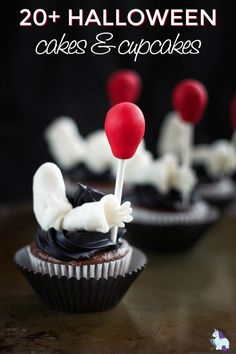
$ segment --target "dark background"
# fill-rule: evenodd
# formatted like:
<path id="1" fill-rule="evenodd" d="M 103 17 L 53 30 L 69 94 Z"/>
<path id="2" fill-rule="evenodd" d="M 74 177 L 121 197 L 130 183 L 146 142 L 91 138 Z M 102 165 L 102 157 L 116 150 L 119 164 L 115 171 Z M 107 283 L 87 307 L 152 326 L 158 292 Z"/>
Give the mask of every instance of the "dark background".
<path id="1" fill-rule="evenodd" d="M 153 1 L 149 0 L 75 1 L 27 1 L 16 1 L 4 6 L 1 11 L 2 20 L 1 45 L 2 70 L 1 91 L 0 148 L 1 174 L 0 193 L 0 202 L 13 202 L 31 198 L 32 175 L 40 164 L 50 159 L 43 137 L 44 130 L 50 121 L 60 115 L 68 115 L 77 120 L 81 133 L 85 134 L 103 126 L 104 118 L 109 105 L 105 87 L 107 78 L 111 72 L 119 68 L 131 68 L 140 73 L 143 81 L 143 90 L 139 104 L 145 115 L 147 124 L 145 140 L 149 149 L 155 151 L 159 128 L 164 117 L 171 108 L 171 91 L 178 80 L 189 77 L 200 80 L 206 85 L 209 95 L 209 103 L 203 120 L 196 128 L 196 142 L 205 142 L 224 137 L 229 138 L 233 132 L 230 125 L 229 104 L 235 89 L 235 26 L 233 2 L 219 0 L 205 1 Z M 171 28 L 167 26 L 163 28 L 150 26 L 118 28 L 105 28 L 94 26 L 84 28 L 74 27 L 70 29 L 62 19 L 56 24 L 49 23 L 44 27 L 19 27 L 21 18 L 19 11 L 23 8 L 35 9 L 42 8 L 49 11 L 56 10 L 65 18 L 68 8 L 78 9 L 83 8 L 88 10 L 94 7 L 97 11 L 104 8 L 111 10 L 119 8 L 125 13 L 133 8 L 149 9 L 182 8 L 192 8 L 217 9 L 217 26 L 195 27 L 191 28 L 179 27 Z M 65 31 L 68 39 L 86 39 L 91 43 L 95 41 L 95 35 L 103 30 L 113 32 L 115 41 L 119 42 L 124 39 L 137 41 L 142 38 L 149 40 L 175 38 L 177 33 L 181 33 L 181 39 L 201 39 L 202 45 L 199 55 L 188 55 L 140 56 L 135 64 L 132 56 L 120 56 L 113 54 L 98 56 L 90 54 L 82 55 L 63 55 L 37 56 L 34 52 L 35 45 L 42 39 L 60 38 Z"/>

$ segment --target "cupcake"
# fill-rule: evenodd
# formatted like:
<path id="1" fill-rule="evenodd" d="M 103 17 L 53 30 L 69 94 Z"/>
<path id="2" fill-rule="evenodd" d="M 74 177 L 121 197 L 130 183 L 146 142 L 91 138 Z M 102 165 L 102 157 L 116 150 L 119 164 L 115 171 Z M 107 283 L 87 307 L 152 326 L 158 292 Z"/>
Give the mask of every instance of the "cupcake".
<path id="1" fill-rule="evenodd" d="M 70 312 L 88 312 L 105 310 L 115 305 L 123 296 L 131 284 L 142 270 L 146 262 L 146 257 L 142 252 L 132 246 L 124 239 L 125 231 L 124 225 L 132 221 L 130 202 L 126 202 L 121 205 L 114 195 L 106 195 L 80 184 L 74 194 L 67 195 L 62 174 L 59 168 L 54 163 L 45 163 L 35 173 L 33 183 L 33 191 L 34 211 L 39 227 L 34 241 L 17 252 L 15 256 L 15 261 L 34 289 L 44 303 L 48 304 L 50 308 Z M 120 227 L 116 241 L 111 241 L 110 235 L 112 227 Z"/>
<path id="2" fill-rule="evenodd" d="M 182 251 L 192 247 L 208 228 L 211 225 L 218 219 L 218 211 L 199 198 L 195 190 L 196 180 L 194 171 L 189 168 L 179 165 L 175 156 L 176 155 L 168 154 L 157 160 L 153 160 L 145 169 L 136 174 L 137 178 L 133 179 L 133 191 L 129 198 L 132 202 L 133 206 L 133 224 L 127 225 L 129 240 L 131 240 L 141 247 L 156 249 L 162 251 Z"/>
<path id="3" fill-rule="evenodd" d="M 236 153 L 233 145 L 230 141 L 220 140 L 208 145 L 201 145 L 195 146 L 192 152 L 192 163 L 198 177 L 198 191 L 201 197 L 209 203 L 223 209 L 231 203 L 235 198 L 236 189 L 232 177 L 236 170 Z"/>
<path id="4" fill-rule="evenodd" d="M 212 205 L 217 207 L 223 209 L 233 201 L 235 197 L 235 186 L 232 178 L 235 174 L 236 168 L 236 154 L 233 142 L 224 140 L 220 140 L 209 144 L 193 146 L 191 150 L 191 164 L 197 176 L 198 181 L 197 186 L 198 192 L 200 197 Z M 180 115 L 176 112 L 172 112 L 167 115 L 164 121 L 160 134 L 160 138 L 158 144 L 158 153 L 161 155 L 167 153 L 171 153 L 175 154 L 180 162 L 182 153 L 182 142 L 187 140 L 186 139 L 188 132 L 186 125 L 180 118 Z"/>
<path id="5" fill-rule="evenodd" d="M 72 193 L 76 190 L 78 181 L 87 185 L 93 188 L 98 189 L 106 193 L 111 192 L 114 188 L 114 176 L 112 175 L 111 166 L 113 159 L 106 136 L 103 130 L 97 130 L 87 135 L 87 137 L 82 137 L 75 122 L 70 117 L 59 117 L 48 126 L 45 132 L 45 139 L 48 145 L 49 151 L 54 160 L 61 168 L 65 177 L 67 190 Z"/>

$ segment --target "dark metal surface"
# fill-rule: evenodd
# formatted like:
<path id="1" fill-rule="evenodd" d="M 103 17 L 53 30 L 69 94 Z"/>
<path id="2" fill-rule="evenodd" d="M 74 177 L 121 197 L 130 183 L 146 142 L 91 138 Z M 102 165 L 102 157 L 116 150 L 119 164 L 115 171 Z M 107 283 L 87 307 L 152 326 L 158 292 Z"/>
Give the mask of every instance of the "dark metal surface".
<path id="1" fill-rule="evenodd" d="M 15 251 L 32 240 L 36 226 L 30 206 L 20 206 L 12 209 L 0 208 L 0 236 L 1 240 L 0 255 L 0 353 L 29 354 L 45 353 L 43 354 L 98 353 L 108 354 L 113 353 L 163 353 L 213 353 L 209 340 L 215 327 L 223 329 L 231 344 L 230 354 L 236 352 L 236 217 L 226 216 L 206 234 L 194 249 L 184 254 L 172 255 L 164 255 L 150 254 L 148 266 L 134 284 L 122 302 L 115 309 L 93 314 L 70 314 L 51 312 L 40 302 L 12 261 Z"/>

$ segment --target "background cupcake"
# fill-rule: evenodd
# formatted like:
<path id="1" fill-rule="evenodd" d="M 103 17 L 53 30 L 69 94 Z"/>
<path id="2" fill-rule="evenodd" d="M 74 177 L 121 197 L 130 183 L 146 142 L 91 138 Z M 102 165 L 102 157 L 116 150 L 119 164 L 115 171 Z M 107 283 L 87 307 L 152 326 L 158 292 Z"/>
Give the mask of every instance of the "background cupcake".
<path id="1" fill-rule="evenodd" d="M 94 188 L 108 192 L 113 191 L 114 182 L 114 178 L 111 171 L 111 166 L 113 159 L 107 139 L 103 130 L 98 130 L 91 133 L 86 137 L 82 137 L 74 120 L 68 117 L 60 117 L 52 122 L 45 132 L 45 138 L 47 142 L 49 150 L 53 158 L 62 169 L 66 178 L 67 189 L 73 193 L 76 187 L 78 181 Z"/>
<path id="2" fill-rule="evenodd" d="M 211 207 L 206 203 L 199 199 L 195 189 L 196 179 L 194 171 L 188 168 L 178 165 L 177 158 L 173 155 L 169 154 L 158 160 L 152 161 L 142 172 L 142 176 L 138 175 L 136 181 L 134 180 L 133 194 L 129 196 L 134 206 L 133 211 L 134 222 L 128 226 L 128 234 L 131 240 L 140 246 L 157 249 L 163 251 L 179 251 L 187 249 L 195 244 L 195 243 L 203 234 L 205 230 L 217 220 L 218 216 L 217 210 Z"/>
<path id="3" fill-rule="evenodd" d="M 228 204 L 235 198 L 235 189 L 234 184 L 231 179 L 236 167 L 236 153 L 232 142 L 224 140 L 215 141 L 213 144 L 198 145 L 194 146 L 193 125 L 201 119 L 207 102 L 207 93 L 205 87 L 200 83 L 194 80 L 184 80 L 177 84 L 172 93 L 172 101 L 175 111 L 167 115 L 162 127 L 160 134 L 160 139 L 158 145 L 158 152 L 161 154 L 170 152 L 175 154 L 180 162 L 185 164 L 192 165 L 198 177 L 198 192 L 201 197 L 208 202 L 220 208 L 224 208 Z M 187 163 L 186 160 L 186 152 L 187 154 Z"/>

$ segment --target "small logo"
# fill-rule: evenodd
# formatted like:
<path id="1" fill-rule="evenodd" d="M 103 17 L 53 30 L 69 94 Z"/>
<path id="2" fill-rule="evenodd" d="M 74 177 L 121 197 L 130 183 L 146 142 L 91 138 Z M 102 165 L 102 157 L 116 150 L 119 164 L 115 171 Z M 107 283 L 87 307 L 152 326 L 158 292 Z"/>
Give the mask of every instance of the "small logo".
<path id="1" fill-rule="evenodd" d="M 217 329 L 214 329 L 214 331 L 212 335 L 213 338 L 210 341 L 210 342 L 213 346 L 215 350 L 217 350 L 221 351 L 226 352 L 229 350 L 230 346 L 229 340 L 227 339 L 222 331 Z"/>

